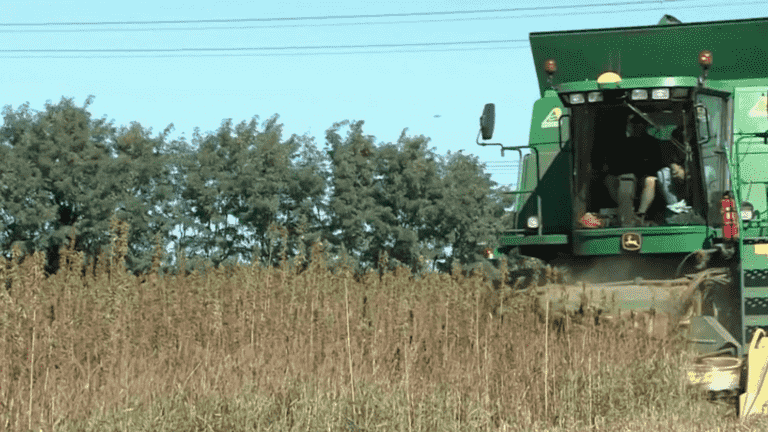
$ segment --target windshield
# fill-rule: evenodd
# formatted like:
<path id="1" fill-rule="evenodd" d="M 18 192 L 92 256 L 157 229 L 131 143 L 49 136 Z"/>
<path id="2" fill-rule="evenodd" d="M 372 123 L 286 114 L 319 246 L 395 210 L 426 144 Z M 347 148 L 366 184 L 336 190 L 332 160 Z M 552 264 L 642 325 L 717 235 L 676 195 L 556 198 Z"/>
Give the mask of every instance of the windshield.
<path id="1" fill-rule="evenodd" d="M 693 102 L 689 100 L 663 101 L 634 101 L 630 104 L 620 99 L 612 103 L 572 105 L 575 180 L 574 185 L 575 204 L 574 209 L 577 223 L 587 214 L 596 215 L 605 221 L 605 227 L 705 224 L 707 202 L 702 198 L 701 157 L 697 148 Z"/>

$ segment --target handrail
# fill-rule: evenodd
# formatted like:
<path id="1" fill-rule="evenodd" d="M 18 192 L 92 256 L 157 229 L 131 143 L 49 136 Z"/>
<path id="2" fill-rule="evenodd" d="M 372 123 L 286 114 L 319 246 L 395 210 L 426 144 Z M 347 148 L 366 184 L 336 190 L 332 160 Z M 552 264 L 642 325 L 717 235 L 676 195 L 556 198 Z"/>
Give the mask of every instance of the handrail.
<path id="1" fill-rule="evenodd" d="M 537 232 L 538 230 L 538 235 L 542 235 L 543 231 L 543 227 L 541 203 L 541 195 L 536 190 L 541 180 L 540 165 L 540 157 L 538 148 L 531 146 L 515 146 L 509 147 L 501 146 L 502 157 L 504 150 L 510 150 L 517 151 L 519 155 L 520 163 L 523 159 L 522 149 L 527 148 L 535 153 L 536 165 L 536 179 L 537 181 L 534 189 L 526 191 L 513 191 L 512 194 L 521 194 L 528 193 L 535 194 L 537 199 L 536 203 L 537 207 L 537 217 L 539 222 Z M 519 225 L 520 210 L 519 212 L 519 208 L 515 216 L 515 226 Z"/>
<path id="2" fill-rule="evenodd" d="M 535 153 L 536 165 L 536 184 L 533 190 L 505 192 L 507 194 L 513 194 L 515 195 L 528 193 L 536 195 L 537 218 L 539 222 L 538 227 L 538 235 L 543 235 L 542 203 L 541 196 L 536 190 L 541 180 L 540 163 L 540 155 L 537 147 L 528 145 L 522 146 L 505 146 L 500 143 L 486 143 L 480 142 L 481 133 L 479 131 L 475 143 L 481 146 L 496 145 L 500 146 L 501 156 L 504 157 L 505 150 L 517 151 L 519 156 L 519 163 L 523 161 L 523 156 L 522 149 L 528 148 Z M 562 138 L 562 121 L 563 117 L 570 117 L 570 114 L 562 114 L 558 120 L 558 129 L 559 139 L 558 143 L 560 151 L 564 151 L 564 146 Z M 515 216 L 515 226 L 518 226 L 520 213 L 518 210 Z"/>
<path id="3" fill-rule="evenodd" d="M 768 130 L 767 130 L 763 132 L 735 132 L 734 135 L 745 136 L 750 136 L 759 138 L 763 138 L 764 141 L 763 144 L 768 145 Z"/>
<path id="4" fill-rule="evenodd" d="M 559 147 L 562 152 L 564 149 L 562 137 L 562 122 L 563 118 L 567 117 L 570 118 L 570 114 L 563 114 L 559 117 L 558 122 L 558 131 Z"/>

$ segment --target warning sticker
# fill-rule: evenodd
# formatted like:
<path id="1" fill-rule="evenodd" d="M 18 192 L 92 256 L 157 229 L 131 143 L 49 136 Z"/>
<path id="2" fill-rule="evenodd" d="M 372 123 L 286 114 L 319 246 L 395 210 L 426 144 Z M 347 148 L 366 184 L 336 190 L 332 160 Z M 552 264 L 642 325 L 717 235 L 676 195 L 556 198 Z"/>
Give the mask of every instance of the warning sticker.
<path id="1" fill-rule="evenodd" d="M 752 108 L 749 113 L 749 117 L 764 117 L 768 115 L 768 97 L 762 96 Z"/>
<path id="2" fill-rule="evenodd" d="M 560 107 L 554 107 L 544 119 L 541 124 L 541 128 L 553 128 L 558 127 L 558 122 L 562 114 L 562 111 Z"/>

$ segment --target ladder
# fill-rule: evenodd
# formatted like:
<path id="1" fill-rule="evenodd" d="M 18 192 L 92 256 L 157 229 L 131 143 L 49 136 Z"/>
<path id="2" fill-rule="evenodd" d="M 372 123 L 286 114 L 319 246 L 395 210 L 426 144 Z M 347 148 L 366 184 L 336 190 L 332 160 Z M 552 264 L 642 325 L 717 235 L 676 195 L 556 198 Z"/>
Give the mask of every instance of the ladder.
<path id="1" fill-rule="evenodd" d="M 744 347 L 751 340 L 754 333 L 760 327 L 768 332 L 768 237 L 749 237 L 740 239 L 741 272 L 742 322 L 742 342 Z"/>

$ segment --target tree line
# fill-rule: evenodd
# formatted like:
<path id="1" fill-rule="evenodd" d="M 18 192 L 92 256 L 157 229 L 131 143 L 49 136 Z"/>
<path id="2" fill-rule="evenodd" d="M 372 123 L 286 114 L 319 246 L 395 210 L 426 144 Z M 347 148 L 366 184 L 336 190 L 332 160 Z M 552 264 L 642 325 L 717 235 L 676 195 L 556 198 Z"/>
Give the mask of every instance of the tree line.
<path id="1" fill-rule="evenodd" d="M 28 104 L 3 109 L 4 122 L 0 131 L 0 246 L 7 257 L 14 247 L 23 255 L 44 250 L 49 274 L 57 271 L 60 249 L 70 244 L 88 260 L 95 260 L 110 248 L 116 220 L 128 228 L 126 266 L 133 272 L 147 271 L 157 250 L 173 251 L 165 258 L 168 266 L 183 254 L 188 262 L 205 262 L 215 266 L 229 263 L 257 261 L 271 265 L 282 258 L 303 253 L 317 242 L 323 242 L 331 253 L 351 256 L 360 269 L 405 266 L 416 272 L 431 268 L 440 270 L 479 262 L 479 243 L 491 241 L 504 225 L 505 189 L 497 187 L 476 157 L 460 153 L 437 154 L 426 136 L 410 136 L 405 129 L 395 143 L 376 143 L 375 137 L 365 134 L 362 121 L 335 122 L 326 132 L 322 149 L 308 134 L 285 136 L 277 115 L 260 123 L 258 117 L 237 124 L 225 119 L 216 131 L 203 133 L 197 127 L 189 141 L 184 138 L 171 139 L 172 125 L 156 134 L 136 122 L 121 127 L 104 118 L 93 118 L 88 108 L 94 99 L 90 96 L 82 107 L 66 98 L 55 104 L 47 103 L 43 111 L 33 111 Z"/>

